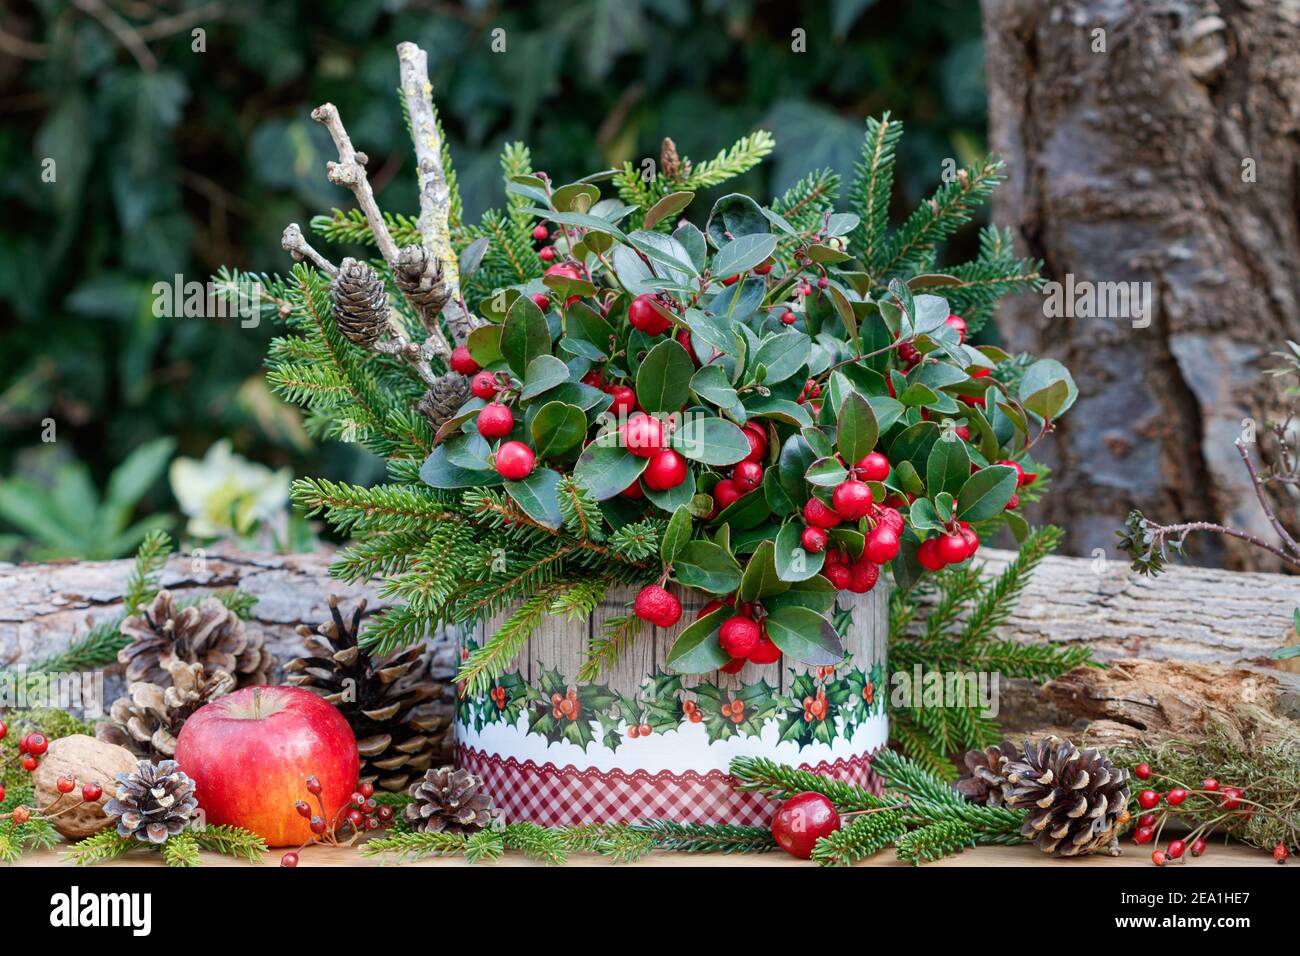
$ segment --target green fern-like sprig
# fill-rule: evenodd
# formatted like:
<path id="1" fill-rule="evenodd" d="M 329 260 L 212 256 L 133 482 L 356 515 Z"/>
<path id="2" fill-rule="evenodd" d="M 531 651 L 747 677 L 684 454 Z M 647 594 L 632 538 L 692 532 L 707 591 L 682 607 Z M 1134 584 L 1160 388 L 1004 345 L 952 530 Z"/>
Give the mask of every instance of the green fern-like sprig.
<path id="1" fill-rule="evenodd" d="M 816 841 L 813 848 L 811 857 L 819 866 L 847 866 L 880 852 L 902 838 L 906 832 L 906 824 L 902 815 L 897 811 L 881 811 L 862 814 L 840 829 Z"/>
<path id="2" fill-rule="evenodd" d="M 850 237 L 850 248 L 862 261 L 872 276 L 883 275 L 881 267 L 888 236 L 888 213 L 897 145 L 903 132 L 903 124 L 886 113 L 879 119 L 869 118 L 861 156 L 855 167 L 855 177 L 849 194 L 850 209 L 859 215 L 859 224 Z"/>
<path id="3" fill-rule="evenodd" d="M 899 860 L 917 865 L 961 852 L 966 848 L 975 845 L 974 832 L 968 824 L 957 820 L 945 820 L 913 830 L 897 839 L 897 855 Z"/>

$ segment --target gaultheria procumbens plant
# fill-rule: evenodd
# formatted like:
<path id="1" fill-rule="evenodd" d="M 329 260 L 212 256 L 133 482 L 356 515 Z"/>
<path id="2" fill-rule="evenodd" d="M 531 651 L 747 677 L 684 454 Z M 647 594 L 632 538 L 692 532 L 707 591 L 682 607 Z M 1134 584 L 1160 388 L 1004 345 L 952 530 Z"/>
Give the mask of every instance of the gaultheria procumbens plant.
<path id="1" fill-rule="evenodd" d="M 887 115 L 867 122 L 862 155 L 840 213 L 837 175 L 812 174 L 766 205 L 742 194 L 725 195 L 707 211 L 691 208 L 697 192 L 752 168 L 772 148 L 772 137 L 759 130 L 707 162 L 690 163 L 667 139 L 653 176 L 630 163 L 562 185 L 538 170 L 522 144 L 504 151 L 505 204 L 475 224 L 463 221 L 451 161 L 430 96 L 423 51 L 400 45 L 401 87 L 419 166 L 421 206 L 416 220 L 380 211 L 367 180 L 365 164 L 332 104 L 314 111 L 339 148 L 328 178 L 353 192 L 359 208 L 312 221 L 326 239 L 373 244 L 376 258 L 332 264 L 291 224 L 283 242 L 298 263 L 287 277 L 257 279 L 291 334 L 272 343 L 270 378 L 278 392 L 304 407 L 316 435 L 360 441 L 388 459 L 390 483 L 368 488 L 309 478 L 296 483 L 295 500 L 355 539 L 334 566 L 344 580 L 378 577 L 396 604 L 372 620 L 364 641 L 382 651 L 420 639 L 443 622 L 465 624 L 504 612 L 503 622 L 463 663 L 459 677 L 472 693 L 486 690 L 547 613 L 586 618 L 614 585 L 641 587 L 636 603 L 595 639 L 582 679 L 591 679 L 635 639 L 644 622 L 671 627 L 682 613 L 668 582 L 705 592 L 713 603 L 676 639 L 668 665 L 685 674 L 788 658 L 816 665 L 837 663 L 843 645 L 830 616 L 837 590 L 870 591 L 882 571 L 906 588 L 927 571 L 965 561 L 999 524 L 1027 533 L 1016 506 L 1043 488 L 1029 452 L 1076 397 L 1075 385 L 1063 366 L 968 343 L 1002 294 L 1038 286 L 1038 263 L 1013 258 L 1009 235 L 986 228 L 976 260 L 940 270 L 935 251 L 1002 180 L 1000 163 L 989 158 L 959 172 L 895 230 L 885 221 L 901 125 Z"/>

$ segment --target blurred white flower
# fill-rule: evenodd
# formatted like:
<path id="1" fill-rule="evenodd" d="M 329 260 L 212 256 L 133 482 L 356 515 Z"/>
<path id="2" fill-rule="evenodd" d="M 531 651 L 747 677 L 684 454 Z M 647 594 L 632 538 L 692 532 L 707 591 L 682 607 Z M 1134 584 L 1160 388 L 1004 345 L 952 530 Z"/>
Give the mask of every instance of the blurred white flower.
<path id="1" fill-rule="evenodd" d="M 292 470 L 288 468 L 277 471 L 234 454 L 229 441 L 224 439 L 212 444 L 202 459 L 176 458 L 170 466 L 169 477 L 173 492 L 182 510 L 188 517 L 187 532 L 195 537 L 210 538 L 233 535 L 246 536 L 260 529 L 279 529 L 286 523 Z"/>

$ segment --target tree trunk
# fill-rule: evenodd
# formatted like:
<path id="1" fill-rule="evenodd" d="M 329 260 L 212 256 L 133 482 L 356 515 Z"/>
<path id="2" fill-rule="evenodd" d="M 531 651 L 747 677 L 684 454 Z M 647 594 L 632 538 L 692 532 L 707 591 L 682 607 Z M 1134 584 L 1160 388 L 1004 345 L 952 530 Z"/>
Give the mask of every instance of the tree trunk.
<path id="1" fill-rule="evenodd" d="M 1149 283 L 1148 318 L 1101 307 L 1104 318 L 1090 317 L 1079 299 L 1065 317 L 1053 317 L 1049 298 L 1031 294 L 1007 303 L 998 323 L 1010 347 L 1059 358 L 1073 371 L 1081 396 L 1049 444 L 1058 469 L 1041 517 L 1064 525 L 1068 551 L 1114 553 L 1115 530 L 1133 507 L 1162 522 L 1202 519 L 1226 523 L 1274 540 L 1234 445 L 1248 417 L 1262 423 L 1268 406 L 1259 371 L 1276 363 L 1267 353 L 1300 336 L 1300 227 L 1300 0 L 983 0 L 992 147 L 1008 161 L 1009 181 L 995 197 L 994 221 L 1015 225 L 1025 252 L 1044 260 L 1047 278 L 1084 293 L 1087 283 Z M 1247 544 L 1204 535 L 1192 544 L 1198 560 L 1240 567 L 1270 567 Z"/>

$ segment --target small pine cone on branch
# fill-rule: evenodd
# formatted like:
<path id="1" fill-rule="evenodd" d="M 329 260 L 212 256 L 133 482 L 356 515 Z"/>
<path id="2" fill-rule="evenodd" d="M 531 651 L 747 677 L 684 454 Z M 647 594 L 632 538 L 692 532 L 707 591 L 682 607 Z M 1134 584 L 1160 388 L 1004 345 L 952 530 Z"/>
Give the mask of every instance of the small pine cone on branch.
<path id="1" fill-rule="evenodd" d="M 671 138 L 665 137 L 661 142 L 660 163 L 660 173 L 667 179 L 675 181 L 689 176 L 691 169 L 691 161 L 681 161 L 675 143 Z"/>
<path id="2" fill-rule="evenodd" d="M 430 255 L 426 249 L 419 245 L 407 245 L 400 250 L 394 271 L 394 276 L 398 286 L 411 302 L 430 319 L 436 318 L 450 298 L 450 289 L 443 279 L 443 267 L 438 257 Z"/>
<path id="3" fill-rule="evenodd" d="M 122 746 L 150 759 L 169 759 L 174 756 L 177 738 L 186 719 L 206 703 L 230 693 L 236 686 L 235 677 L 220 668 L 208 672 L 201 663 L 187 663 L 174 660 L 169 664 L 170 684 L 165 686 L 143 681 L 134 682 L 129 686 L 127 695 L 114 701 L 110 710 L 110 721 L 97 725 L 96 735 L 99 739 Z"/>
<path id="4" fill-rule="evenodd" d="M 470 397 L 470 380 L 465 376 L 453 372 L 449 372 L 438 377 L 417 404 L 417 411 L 426 418 L 436 433 L 450 419 L 455 415 Z"/>
<path id="5" fill-rule="evenodd" d="M 1107 847 L 1113 856 L 1118 853 L 1117 830 L 1129 817 L 1127 810 L 1129 795 L 1127 772 L 1112 765 L 1100 750 L 1081 751 L 1070 742 L 1050 735 L 1035 744 L 1026 741 L 1022 755 L 1009 755 L 1004 764 L 1006 780 L 1003 789 L 1006 807 L 1027 811 L 1021 835 L 1054 857 L 1086 855 Z"/>
<path id="6" fill-rule="evenodd" d="M 414 800 L 404 811 L 405 818 L 416 831 L 469 834 L 487 828 L 499 814 L 493 807 L 490 795 L 483 791 L 483 779 L 465 770 L 447 766 L 428 771 L 409 791 Z"/>
<path id="7" fill-rule="evenodd" d="M 349 619 L 340 614 L 338 596 L 328 596 L 331 620 L 312 630 L 303 625 L 298 628 L 309 654 L 285 665 L 286 683 L 311 691 L 335 706 L 345 716 L 356 737 L 361 759 L 360 780 L 392 792 L 405 790 L 414 779 L 424 773 L 441 750 L 451 722 L 450 710 L 440 706 L 445 686 L 433 678 L 425 650 L 419 646 L 382 657 L 373 657 L 358 645 L 359 627 L 367 602 L 359 601 Z"/>
<path id="8" fill-rule="evenodd" d="M 1004 767 L 1007 759 L 1018 757 L 1017 747 L 1006 739 L 998 744 L 982 750 L 972 750 L 965 753 L 964 760 L 968 774 L 953 783 L 952 787 L 970 801 L 992 807 L 1004 806 L 1003 787 L 1006 782 Z"/>
<path id="9" fill-rule="evenodd" d="M 175 761 L 165 760 L 157 764 L 141 761 L 134 772 L 117 775 L 118 786 L 115 798 L 104 803 L 104 812 L 111 819 L 116 819 L 117 834 L 157 845 L 180 833 L 191 821 L 197 806 L 194 781 L 179 769 Z"/>
<path id="10" fill-rule="evenodd" d="M 368 263 L 347 257 L 342 262 L 331 286 L 331 291 L 334 302 L 334 318 L 339 331 L 351 342 L 363 348 L 372 348 L 377 341 L 389 334 L 389 307 L 387 293 L 382 279 Z"/>
<path id="11" fill-rule="evenodd" d="M 195 604 L 180 608 L 169 591 L 162 589 L 148 606 L 122 622 L 120 632 L 133 641 L 118 652 L 118 661 L 124 665 L 127 683 L 144 681 L 166 687 L 171 684 L 170 664 L 174 661 L 203 664 L 210 673 L 221 669 L 233 676 L 240 687 L 269 683 L 276 660 L 264 646 L 264 637 L 258 629 L 248 627 L 236 613 L 215 597 L 206 597 Z"/>

